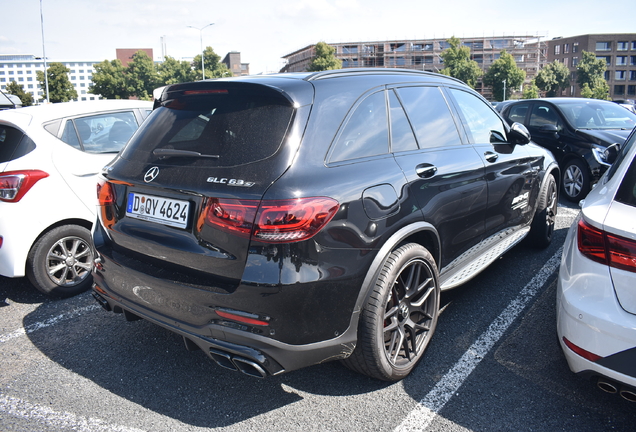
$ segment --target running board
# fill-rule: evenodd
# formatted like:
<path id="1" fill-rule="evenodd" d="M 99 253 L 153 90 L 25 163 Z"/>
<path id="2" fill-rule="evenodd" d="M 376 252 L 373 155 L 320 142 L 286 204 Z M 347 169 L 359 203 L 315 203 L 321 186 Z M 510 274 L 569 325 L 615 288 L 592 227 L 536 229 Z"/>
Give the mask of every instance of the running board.
<path id="1" fill-rule="evenodd" d="M 516 228 L 510 228 L 494 235 L 470 249 L 453 261 L 442 270 L 440 278 L 441 284 L 441 290 L 448 290 L 464 283 L 478 274 L 507 251 L 523 240 L 531 228 L 528 226 L 520 229 Z"/>

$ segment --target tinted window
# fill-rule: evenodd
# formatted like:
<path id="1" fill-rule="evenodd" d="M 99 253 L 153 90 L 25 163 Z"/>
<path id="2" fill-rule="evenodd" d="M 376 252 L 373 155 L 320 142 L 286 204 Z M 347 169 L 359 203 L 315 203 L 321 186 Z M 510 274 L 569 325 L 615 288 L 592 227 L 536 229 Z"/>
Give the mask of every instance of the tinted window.
<path id="1" fill-rule="evenodd" d="M 389 100 L 391 124 L 391 151 L 396 152 L 412 150 L 416 150 L 418 147 L 412 129 L 402 107 L 394 93 L 390 90 L 389 95 Z"/>
<path id="2" fill-rule="evenodd" d="M 619 188 L 617 194 L 615 198 L 617 202 L 618 201 L 631 206 L 636 207 L 636 159 L 631 163 Z"/>
<path id="3" fill-rule="evenodd" d="M 460 138 L 448 105 L 439 88 L 435 87 L 405 87 L 397 90 L 399 96 L 406 110 L 408 116 L 414 128 L 418 143 L 420 148 L 428 148 L 450 146 L 461 144 Z"/>
<path id="4" fill-rule="evenodd" d="M 525 124 L 525 120 L 529 105 L 527 104 L 513 104 L 508 111 L 507 118 L 511 123 L 514 122 Z"/>
<path id="5" fill-rule="evenodd" d="M 487 104 L 477 97 L 467 92 L 454 89 L 450 89 L 457 102 L 458 107 L 464 118 L 467 131 L 472 138 L 472 143 L 487 143 L 491 142 L 492 132 L 497 132 L 500 136 L 507 137 L 505 129 L 502 121 Z"/>
<path id="6" fill-rule="evenodd" d="M 339 136 L 330 157 L 331 162 L 347 160 L 384 154 L 388 152 L 388 131 L 385 92 L 379 92 L 371 95 L 365 99 L 356 107 Z"/>
<path id="7" fill-rule="evenodd" d="M 67 120 L 61 140 L 67 144 L 81 151 L 81 145 L 74 125 L 72 120 Z"/>
<path id="8" fill-rule="evenodd" d="M 541 104 L 539 103 L 534 105 L 530 118 L 529 123 L 529 127 L 539 128 L 546 125 L 551 125 L 556 126 L 558 130 L 562 129 L 558 115 L 555 110 L 552 106 L 545 104 Z"/>
<path id="9" fill-rule="evenodd" d="M 20 131 L 12 127 L 0 125 L 0 163 L 13 160 L 25 155 L 34 149 L 35 145 L 31 139 Z"/>
<path id="10" fill-rule="evenodd" d="M 209 91 L 198 94 L 196 90 L 191 90 L 196 95 L 179 97 L 165 101 L 148 118 L 123 152 L 122 157 L 126 159 L 145 157 L 152 162 L 162 158 L 162 163 L 174 165 L 217 166 L 235 166 L 264 159 L 274 154 L 279 148 L 285 136 L 294 112 L 293 108 L 287 99 L 271 90 L 254 90 L 222 89 Z M 153 150 L 176 151 L 194 152 L 213 157 L 203 157 L 199 158 L 175 153 L 169 156 L 154 155 Z"/>

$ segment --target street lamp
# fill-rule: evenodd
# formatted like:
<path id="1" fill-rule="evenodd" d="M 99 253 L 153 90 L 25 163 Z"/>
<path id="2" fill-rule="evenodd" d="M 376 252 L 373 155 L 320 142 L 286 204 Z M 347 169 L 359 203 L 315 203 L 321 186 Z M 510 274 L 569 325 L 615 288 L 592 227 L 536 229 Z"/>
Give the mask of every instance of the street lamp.
<path id="1" fill-rule="evenodd" d="M 46 98 L 46 102 L 50 104 L 49 89 L 47 66 L 45 49 L 44 36 L 44 28 L 43 19 L 42 4 L 42 0 L 40 0 L 40 7 L 41 23 L 42 41 L 44 72 L 45 84 Z"/>
<path id="2" fill-rule="evenodd" d="M 192 26 L 187 26 L 188 28 L 192 28 L 196 29 L 200 31 L 200 41 L 201 53 L 202 73 L 202 77 L 203 81 L 205 79 L 204 58 L 204 54 L 202 40 L 202 30 L 209 26 L 215 25 L 213 24 L 215 23 L 211 23 L 199 28 Z"/>

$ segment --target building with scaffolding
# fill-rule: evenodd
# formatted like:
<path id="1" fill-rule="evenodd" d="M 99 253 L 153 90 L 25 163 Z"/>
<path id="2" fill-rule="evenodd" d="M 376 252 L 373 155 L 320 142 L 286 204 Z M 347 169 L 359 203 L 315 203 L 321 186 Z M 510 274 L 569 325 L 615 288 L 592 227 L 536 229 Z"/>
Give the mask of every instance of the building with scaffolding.
<path id="1" fill-rule="evenodd" d="M 440 54 L 450 46 L 446 38 L 435 38 L 437 39 L 401 40 L 377 42 L 328 43 L 336 49 L 335 56 L 342 61 L 343 68 L 368 67 L 402 68 L 438 72 L 444 68 L 443 61 Z M 503 36 L 459 38 L 463 45 L 471 49 L 471 57 L 480 67 L 485 72 L 495 60 L 499 59 L 502 49 L 513 55 L 518 67 L 526 72 L 526 83 L 530 82 L 547 62 L 547 43 L 538 36 Z M 298 72 L 306 70 L 315 54 L 315 45 L 310 45 L 282 57 L 288 62 L 281 72 Z M 480 79 L 475 89 L 488 99 L 492 98 L 491 88 L 484 86 Z M 510 89 L 518 92 L 522 89 Z"/>

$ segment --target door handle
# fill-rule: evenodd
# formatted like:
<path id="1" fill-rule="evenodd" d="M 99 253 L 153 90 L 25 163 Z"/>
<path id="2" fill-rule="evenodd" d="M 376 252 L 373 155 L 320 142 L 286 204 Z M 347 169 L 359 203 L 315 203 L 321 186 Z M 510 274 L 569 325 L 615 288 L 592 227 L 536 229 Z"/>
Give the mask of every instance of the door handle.
<path id="1" fill-rule="evenodd" d="M 417 175 L 422 178 L 430 178 L 434 176 L 437 171 L 437 167 L 433 165 L 425 164 L 421 164 L 423 165 L 418 165 L 415 170 Z"/>
<path id="2" fill-rule="evenodd" d="M 498 154 L 488 151 L 484 153 L 484 155 L 485 159 L 489 162 L 495 162 L 498 158 Z"/>

